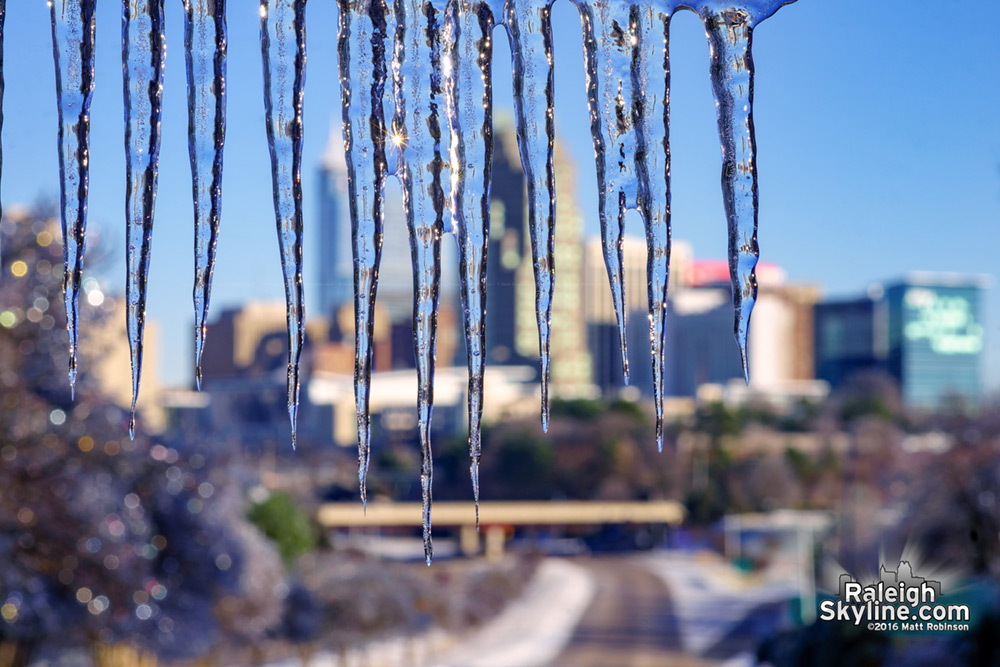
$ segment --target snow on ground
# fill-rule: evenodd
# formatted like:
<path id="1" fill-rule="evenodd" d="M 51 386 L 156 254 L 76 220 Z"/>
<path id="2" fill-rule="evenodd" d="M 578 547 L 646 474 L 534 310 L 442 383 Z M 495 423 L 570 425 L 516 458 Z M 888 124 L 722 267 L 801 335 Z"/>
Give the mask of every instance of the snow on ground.
<path id="1" fill-rule="evenodd" d="M 442 667 L 525 667 L 548 664 L 568 642 L 573 631 L 589 605 L 596 588 L 592 575 L 584 568 L 565 560 L 547 559 L 541 563 L 535 575 L 522 596 L 513 602 L 496 618 L 466 638 L 456 647 L 430 663 Z"/>
<path id="2" fill-rule="evenodd" d="M 645 560 L 646 566 L 663 581 L 670 591 L 684 649 L 689 653 L 699 655 L 711 648 L 741 621 L 757 606 L 784 599 L 797 595 L 797 589 L 792 583 L 781 581 L 750 585 L 722 559 L 707 553 L 672 552 L 659 552 Z"/>
<path id="3" fill-rule="evenodd" d="M 520 597 L 510 603 L 500 615 L 466 636 L 460 637 L 435 629 L 422 635 L 388 639 L 350 650 L 339 656 L 327 653 L 312 656 L 307 663 L 310 667 L 415 667 L 422 666 L 445 667 L 530 667 L 547 664 L 563 649 L 597 589 L 593 577 L 585 568 L 565 560 L 547 559 L 540 563 L 533 577 Z M 297 658 L 273 663 L 270 667 L 297 667 L 302 664 Z"/>

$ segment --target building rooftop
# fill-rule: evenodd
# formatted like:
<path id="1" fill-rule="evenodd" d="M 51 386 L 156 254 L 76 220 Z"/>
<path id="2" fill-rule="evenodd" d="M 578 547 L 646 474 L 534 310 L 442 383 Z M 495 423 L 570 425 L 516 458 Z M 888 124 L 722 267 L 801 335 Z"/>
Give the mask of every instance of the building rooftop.
<path id="1" fill-rule="evenodd" d="M 885 287 L 901 285 L 907 285 L 933 287 L 972 287 L 982 289 L 990 288 L 992 277 L 986 274 L 971 274 L 952 272 L 937 272 L 915 271 L 906 274 L 901 278 L 882 282 Z"/>

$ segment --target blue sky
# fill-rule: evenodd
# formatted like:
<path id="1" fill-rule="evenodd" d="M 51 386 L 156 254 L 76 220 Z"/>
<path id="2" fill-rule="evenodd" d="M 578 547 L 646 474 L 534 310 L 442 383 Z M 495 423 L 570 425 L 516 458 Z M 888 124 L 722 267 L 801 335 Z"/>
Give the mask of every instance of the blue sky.
<path id="1" fill-rule="evenodd" d="M 783 265 L 791 279 L 818 282 L 832 295 L 860 292 L 871 282 L 914 270 L 984 273 L 995 277 L 987 300 L 988 386 L 1000 387 L 1000 290 L 996 252 L 1000 235 L 1000 46 L 992 22 L 971 17 L 992 15 L 994 0 L 961 0 L 947 13 L 910 0 L 799 0 L 761 25 L 755 33 L 756 117 L 761 198 L 759 235 L 762 259 Z M 230 31 L 229 100 L 223 216 L 212 311 L 252 298 L 283 299 L 271 197 L 263 114 L 258 11 L 253 0 L 230 0 L 228 17 Z M 193 238 L 190 175 L 187 157 L 182 2 L 167 0 L 168 47 L 161 164 L 147 314 L 161 325 L 160 369 L 165 380 L 180 384 L 191 379 Z M 682 11 L 672 20 L 673 238 L 691 241 L 699 257 L 724 257 L 727 239 L 719 185 L 720 154 L 708 73 L 708 48 L 697 16 Z M 7 3 L 2 197 L 6 205 L 58 198 L 54 79 L 47 5 L 41 2 Z M 98 6 L 96 88 L 92 110 L 90 223 L 108 259 L 101 271 L 113 292 L 124 287 L 124 164 L 119 2 L 104 0 Z M 336 58 L 336 13 L 334 0 L 311 0 L 308 10 L 308 57 L 305 152 L 306 290 L 314 273 L 317 201 L 316 171 L 339 100 Z M 589 234 L 597 233 L 596 184 L 585 99 L 579 18 L 569 0 L 554 4 L 557 130 L 579 162 L 577 190 Z M 506 37 L 497 30 L 494 84 L 497 111 L 512 107 Z"/>

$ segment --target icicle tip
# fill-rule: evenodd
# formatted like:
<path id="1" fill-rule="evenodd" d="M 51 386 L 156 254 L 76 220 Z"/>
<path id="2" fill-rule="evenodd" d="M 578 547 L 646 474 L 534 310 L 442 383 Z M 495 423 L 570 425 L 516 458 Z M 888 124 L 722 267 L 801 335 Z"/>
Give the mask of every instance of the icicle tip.
<path id="1" fill-rule="evenodd" d="M 741 363 L 745 382 L 748 387 L 749 384 L 749 370 L 748 349 L 747 351 L 748 343 L 745 337 L 738 340 L 740 347 Z"/>
<path id="2" fill-rule="evenodd" d="M 359 475 L 360 479 L 360 498 L 362 505 L 363 513 L 366 517 L 367 503 L 367 497 L 366 482 L 363 475 Z"/>

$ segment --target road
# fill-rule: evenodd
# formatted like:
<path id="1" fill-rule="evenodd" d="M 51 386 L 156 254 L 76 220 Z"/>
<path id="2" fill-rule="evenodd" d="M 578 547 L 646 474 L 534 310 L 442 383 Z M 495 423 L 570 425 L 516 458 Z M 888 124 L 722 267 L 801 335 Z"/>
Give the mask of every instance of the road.
<path id="1" fill-rule="evenodd" d="M 616 556 L 577 560 L 577 564 L 586 567 L 597 583 L 597 589 L 591 604 L 575 629 L 567 645 L 551 664 L 555 666 L 606 667 L 610 665 L 625 667 L 649 667 L 663 665 L 703 665 L 703 661 L 684 655 L 676 616 L 667 590 L 663 583 L 634 557 Z"/>
<path id="2" fill-rule="evenodd" d="M 746 619 L 723 633 L 719 640 L 699 657 L 685 653 L 678 610 L 666 585 L 644 565 L 640 556 L 605 556 L 574 560 L 576 564 L 587 568 L 598 586 L 591 603 L 573 632 L 567 645 L 550 664 L 554 667 L 649 667 L 667 665 L 685 667 L 718 664 L 740 655 L 753 654 L 760 628 L 752 619 L 763 617 L 772 618 L 777 608 L 773 605 L 762 605 L 752 610 Z"/>

